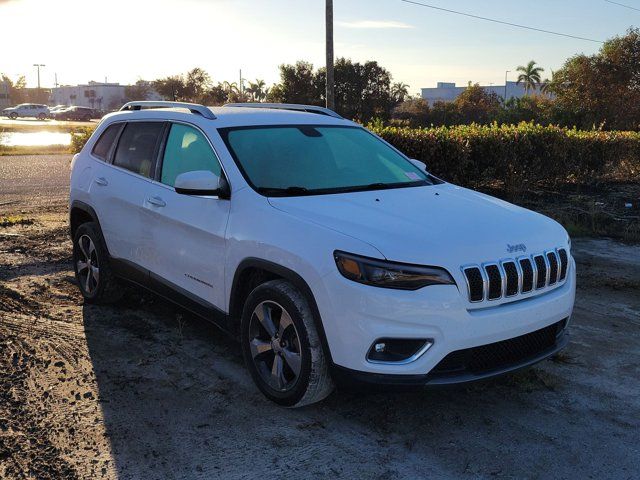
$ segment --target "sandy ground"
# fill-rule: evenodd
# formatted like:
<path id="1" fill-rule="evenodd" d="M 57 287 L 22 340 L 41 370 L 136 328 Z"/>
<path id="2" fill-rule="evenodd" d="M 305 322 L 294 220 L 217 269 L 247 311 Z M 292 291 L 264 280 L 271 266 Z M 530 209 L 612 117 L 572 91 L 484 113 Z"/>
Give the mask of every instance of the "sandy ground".
<path id="1" fill-rule="evenodd" d="M 575 239 L 574 252 L 579 268 L 579 292 L 571 329 L 571 343 L 561 355 L 524 372 L 466 388 L 429 390 L 417 393 L 364 395 L 336 392 L 321 404 L 298 410 L 285 410 L 265 400 L 253 385 L 244 368 L 238 346 L 207 323 L 155 297 L 130 290 L 120 304 L 108 307 L 84 306 L 72 276 L 66 221 L 66 204 L 69 156 L 41 157 L 0 157 L 0 215 L 17 214 L 34 221 L 31 225 L 0 228 L 0 479 L 63 479 L 360 478 L 640 478 L 640 247 L 599 239 Z"/>

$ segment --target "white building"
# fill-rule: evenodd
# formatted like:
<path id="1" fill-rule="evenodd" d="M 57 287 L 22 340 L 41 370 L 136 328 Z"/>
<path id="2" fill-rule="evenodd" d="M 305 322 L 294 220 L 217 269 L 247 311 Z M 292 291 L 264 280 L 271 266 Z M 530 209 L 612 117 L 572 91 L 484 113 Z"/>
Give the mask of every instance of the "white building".
<path id="1" fill-rule="evenodd" d="M 49 103 L 52 105 L 71 105 L 88 107 L 105 110 L 114 110 L 120 108 L 127 100 L 125 92 L 126 86 L 118 83 L 104 83 L 91 81 L 87 84 L 83 84 L 75 86 L 61 86 L 52 89 Z M 149 96 L 148 100 L 160 100 L 162 99 L 156 92 L 152 91 Z"/>
<path id="2" fill-rule="evenodd" d="M 437 101 L 453 102 L 468 86 L 458 86 L 454 83 L 442 82 L 438 82 L 436 88 L 421 88 L 421 97 L 426 100 L 431 104 Z M 521 98 L 525 96 L 524 84 L 518 84 L 513 81 L 507 81 L 505 91 L 505 85 L 480 86 L 488 93 L 494 93 L 500 97 L 508 99 L 513 98 Z"/>

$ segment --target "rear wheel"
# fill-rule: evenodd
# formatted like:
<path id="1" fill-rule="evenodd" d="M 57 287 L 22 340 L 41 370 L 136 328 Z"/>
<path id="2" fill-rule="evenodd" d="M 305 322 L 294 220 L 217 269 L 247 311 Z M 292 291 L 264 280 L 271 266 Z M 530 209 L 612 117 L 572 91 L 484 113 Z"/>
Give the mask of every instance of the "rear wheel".
<path id="1" fill-rule="evenodd" d="M 245 361 L 255 383 L 265 396 L 282 406 L 299 407 L 320 401 L 331 393 L 333 386 L 320 340 L 315 327 L 313 314 L 305 297 L 289 282 L 282 280 L 273 280 L 256 287 L 246 301 L 243 311 L 241 328 L 242 346 Z"/>
<path id="2" fill-rule="evenodd" d="M 80 291 L 87 302 L 92 303 L 112 303 L 122 298 L 122 289 L 112 272 L 106 247 L 98 225 L 94 222 L 88 222 L 79 226 L 74 236 L 73 253 L 74 270 Z"/>

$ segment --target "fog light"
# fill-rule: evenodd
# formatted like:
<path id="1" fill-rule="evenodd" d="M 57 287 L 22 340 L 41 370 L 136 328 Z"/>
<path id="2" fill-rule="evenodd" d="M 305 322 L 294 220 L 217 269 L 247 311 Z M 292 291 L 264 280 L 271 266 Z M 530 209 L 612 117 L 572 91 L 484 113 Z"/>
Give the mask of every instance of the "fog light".
<path id="1" fill-rule="evenodd" d="M 405 364 L 416 360 L 430 348 L 433 344 L 433 339 L 402 339 L 382 338 L 375 341 L 371 346 L 367 354 L 367 360 L 372 363 L 384 363 Z"/>

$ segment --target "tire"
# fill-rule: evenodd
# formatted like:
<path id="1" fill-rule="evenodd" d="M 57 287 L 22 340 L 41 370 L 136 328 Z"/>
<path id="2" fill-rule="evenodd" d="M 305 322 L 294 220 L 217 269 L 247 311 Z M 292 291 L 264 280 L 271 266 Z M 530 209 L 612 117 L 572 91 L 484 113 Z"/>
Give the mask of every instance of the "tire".
<path id="1" fill-rule="evenodd" d="M 89 122 L 91 120 L 91 116 L 89 115 L 85 115 L 82 117 L 82 121 Z"/>
<path id="2" fill-rule="evenodd" d="M 9 118 L 13 120 L 17 119 L 18 116 L 17 113 L 13 112 L 9 114 Z"/>
<path id="3" fill-rule="evenodd" d="M 99 226 L 94 222 L 86 222 L 77 228 L 73 241 L 73 258 L 74 270 L 79 289 L 87 303 L 106 304 L 115 302 L 123 296 L 123 289 L 113 274 L 109 261 L 109 256 Z"/>
<path id="4" fill-rule="evenodd" d="M 46 119 L 47 115 L 43 113 L 39 113 L 41 114 L 38 114 L 37 118 L 40 120 L 42 120 Z"/>
<path id="5" fill-rule="evenodd" d="M 244 305 L 241 322 L 241 338 L 243 354 L 247 367 L 256 385 L 265 396 L 279 405 L 290 407 L 300 407 L 321 401 L 331 393 L 334 388 L 319 336 L 316 330 L 313 313 L 305 296 L 290 283 L 284 280 L 272 280 L 258 286 L 251 292 Z"/>

